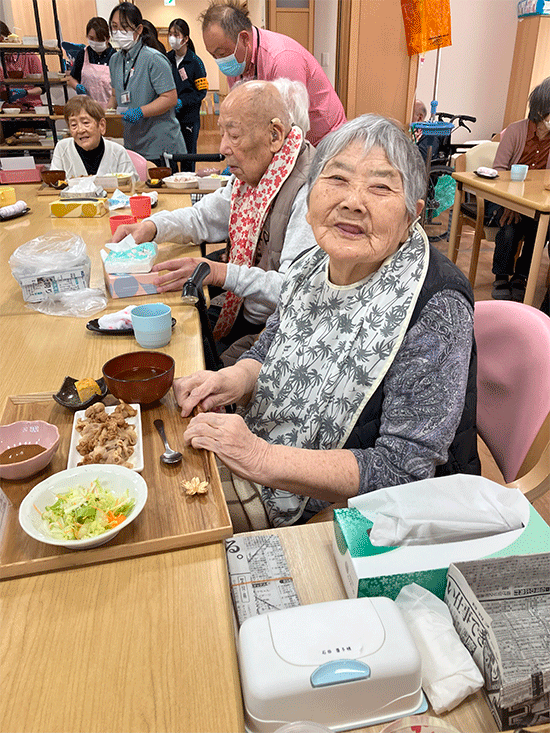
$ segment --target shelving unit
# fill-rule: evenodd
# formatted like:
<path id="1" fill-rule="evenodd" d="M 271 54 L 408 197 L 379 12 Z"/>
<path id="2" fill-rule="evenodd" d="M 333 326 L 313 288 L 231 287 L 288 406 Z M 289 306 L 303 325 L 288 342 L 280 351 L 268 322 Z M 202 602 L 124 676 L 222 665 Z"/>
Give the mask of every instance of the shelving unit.
<path id="1" fill-rule="evenodd" d="M 63 88 L 65 102 L 68 101 L 67 82 L 66 78 L 51 78 L 46 61 L 46 57 L 58 56 L 59 60 L 59 74 L 63 73 L 62 51 L 56 0 L 51 0 L 57 43 L 57 47 L 45 46 L 43 39 L 38 4 L 38 0 L 32 0 L 37 34 L 38 44 L 34 45 L 7 43 L 0 43 L 0 62 L 2 66 L 4 77 L 3 83 L 7 89 L 26 85 L 43 86 L 46 97 L 49 114 L 43 115 L 32 112 L 25 112 L 11 116 L 0 112 L 0 125 L 6 122 L 15 122 L 28 119 L 39 120 L 43 119 L 52 132 L 52 143 L 47 145 L 23 143 L 19 145 L 5 145 L 3 133 L 0 145 L 0 152 L 4 154 L 53 150 L 57 141 L 55 121 L 64 117 L 54 113 L 54 107 L 51 94 L 52 87 L 59 86 Z M 7 73 L 5 58 L 6 53 L 36 53 L 40 58 L 44 76 L 40 78 L 10 78 Z"/>

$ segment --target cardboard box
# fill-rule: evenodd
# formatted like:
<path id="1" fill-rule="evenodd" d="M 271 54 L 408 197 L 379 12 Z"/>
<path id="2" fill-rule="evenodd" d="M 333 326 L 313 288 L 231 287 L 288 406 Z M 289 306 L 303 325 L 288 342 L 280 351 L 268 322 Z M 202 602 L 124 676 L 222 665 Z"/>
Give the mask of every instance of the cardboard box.
<path id="1" fill-rule="evenodd" d="M 154 294 L 158 292 L 153 282 L 158 276 L 158 272 L 153 272 L 137 274 L 109 274 L 104 271 L 104 275 L 105 283 L 109 293 L 112 298 L 131 298 L 136 296 Z"/>
<path id="2" fill-rule="evenodd" d="M 100 217 L 106 214 L 108 210 L 106 203 L 106 199 L 90 200 L 89 201 L 65 200 L 58 199 L 50 203 L 50 216 L 57 218 L 89 218 Z"/>
<path id="3" fill-rule="evenodd" d="M 472 655 L 484 677 L 484 691 L 496 722 L 500 729 L 512 729 L 550 722 L 550 646 L 548 642 L 548 624 L 550 617 L 550 553 L 521 556 L 452 564 L 448 572 L 445 598 L 459 636 Z"/>
<path id="4" fill-rule="evenodd" d="M 511 555 L 525 555 L 550 552 L 550 528 L 519 490 L 509 490 L 518 492 L 524 528 L 481 538 L 439 544 L 393 547 L 372 546 L 368 533 L 373 524 L 357 507 L 368 505 L 369 494 L 355 497 L 348 502 L 350 508 L 334 510 L 334 524 L 333 551 L 348 597 L 377 596 L 386 596 L 394 600 L 403 586 L 415 582 L 443 599 L 445 591 L 447 571 L 451 563 L 491 557 L 503 557 Z M 382 492 L 401 490 L 414 491 L 414 483 L 403 487 L 393 487 L 376 491 L 378 501 Z M 435 482 L 443 480 L 465 479 L 457 476 L 431 480 Z M 467 480 L 486 481 L 480 477 L 466 477 Z"/>
<path id="5" fill-rule="evenodd" d="M 89 287 L 90 275 L 90 265 L 88 260 L 88 264 L 84 265 L 80 268 L 75 268 L 68 271 L 52 273 L 48 273 L 24 277 L 18 280 L 22 290 L 24 301 L 32 303 L 41 302 L 48 296 L 63 292 L 67 292 L 85 289 Z"/>

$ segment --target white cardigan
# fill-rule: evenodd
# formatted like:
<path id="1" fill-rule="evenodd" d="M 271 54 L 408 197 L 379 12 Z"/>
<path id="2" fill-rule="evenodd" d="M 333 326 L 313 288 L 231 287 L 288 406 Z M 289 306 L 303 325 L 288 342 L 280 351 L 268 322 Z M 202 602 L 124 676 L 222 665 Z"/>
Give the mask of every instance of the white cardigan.
<path id="1" fill-rule="evenodd" d="M 67 179 L 89 175 L 76 149 L 74 139 L 70 137 L 59 141 L 54 150 L 51 166 L 51 170 L 61 170 L 65 171 Z M 106 175 L 112 173 L 132 173 L 135 180 L 139 180 L 139 176 L 126 149 L 119 144 L 104 138 L 105 150 L 98 170 L 97 175 Z"/>

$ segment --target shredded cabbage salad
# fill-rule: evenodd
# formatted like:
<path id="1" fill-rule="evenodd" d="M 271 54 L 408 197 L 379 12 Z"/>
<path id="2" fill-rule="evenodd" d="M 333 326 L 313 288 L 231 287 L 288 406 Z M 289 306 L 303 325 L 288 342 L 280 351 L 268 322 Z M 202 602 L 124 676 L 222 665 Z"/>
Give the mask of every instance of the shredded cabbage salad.
<path id="1" fill-rule="evenodd" d="M 63 494 L 57 494 L 57 501 L 40 513 L 48 531 L 55 539 L 66 540 L 79 540 L 98 536 L 115 527 L 125 520 L 135 505 L 135 500 L 130 498 L 127 490 L 123 496 L 116 496 L 102 487 L 98 479 L 94 479 L 89 488 L 78 486 Z"/>

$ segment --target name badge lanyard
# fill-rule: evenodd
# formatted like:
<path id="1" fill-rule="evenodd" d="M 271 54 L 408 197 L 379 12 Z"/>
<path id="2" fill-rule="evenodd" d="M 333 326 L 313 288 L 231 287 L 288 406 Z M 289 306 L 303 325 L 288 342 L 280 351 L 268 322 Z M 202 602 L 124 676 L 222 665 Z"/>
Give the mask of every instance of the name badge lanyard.
<path id="1" fill-rule="evenodd" d="M 121 100 L 122 104 L 130 102 L 130 95 L 127 89 L 128 84 L 130 79 L 133 74 L 134 68 L 143 47 L 143 43 L 138 51 L 134 60 L 125 78 L 124 77 L 123 91 L 121 95 Z"/>

